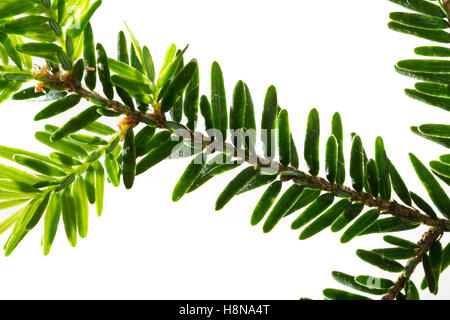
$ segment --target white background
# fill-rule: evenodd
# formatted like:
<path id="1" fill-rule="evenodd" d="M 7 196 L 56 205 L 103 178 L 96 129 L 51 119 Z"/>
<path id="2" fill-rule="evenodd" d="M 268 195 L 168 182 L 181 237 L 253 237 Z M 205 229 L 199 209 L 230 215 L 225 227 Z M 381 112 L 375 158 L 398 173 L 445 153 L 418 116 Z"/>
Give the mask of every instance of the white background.
<path id="1" fill-rule="evenodd" d="M 322 290 L 327 287 L 344 288 L 331 279 L 331 270 L 340 270 L 354 275 L 368 274 L 396 279 L 397 275 L 384 273 L 358 259 L 354 253 L 357 248 L 371 249 L 384 246 L 380 236 L 365 236 L 345 245 L 339 243 L 339 235 L 326 231 L 307 241 L 298 241 L 299 231 L 290 231 L 290 223 L 297 213 L 280 224 L 269 234 L 263 234 L 260 227 L 250 227 L 250 215 L 264 188 L 236 198 L 221 212 L 214 212 L 214 200 L 238 170 L 217 178 L 175 204 L 171 202 L 171 191 L 189 160 L 166 161 L 139 178 L 132 192 L 107 186 L 104 214 L 99 220 L 92 211 L 88 237 L 73 249 L 68 245 L 61 225 L 50 256 L 44 258 L 40 244 L 42 224 L 26 237 L 10 258 L 0 258 L 0 298 L 63 298 L 180 299 L 297 299 L 303 296 L 320 299 Z M 426 163 L 446 151 L 409 133 L 410 125 L 438 122 L 448 123 L 448 113 L 409 99 L 403 93 L 404 88 L 412 85 L 413 81 L 396 74 L 393 68 L 396 61 L 413 56 L 413 48 L 427 41 L 388 31 L 388 12 L 402 9 L 386 1 L 241 1 L 183 1 L 108 1 L 104 2 L 92 21 L 96 40 L 103 43 L 110 55 L 116 55 L 116 35 L 125 19 L 143 44 L 149 45 L 156 64 L 161 63 L 166 49 L 172 42 L 183 48 L 189 42 L 188 58 L 195 57 L 200 63 L 202 93 L 209 93 L 209 67 L 214 60 L 219 61 L 224 72 L 229 102 L 234 83 L 241 79 L 247 82 L 252 92 L 256 111 L 260 113 L 266 89 L 271 83 L 277 87 L 280 105 L 289 110 L 292 130 L 301 152 L 307 114 L 312 107 L 318 108 L 322 122 L 322 146 L 330 133 L 330 118 L 338 110 L 343 118 L 348 155 L 351 131 L 360 133 L 369 156 L 373 157 L 373 144 L 377 135 L 382 135 L 389 155 L 412 190 L 426 196 L 408 160 L 408 152 L 412 151 Z M 33 117 L 45 104 L 7 102 L 1 106 L 0 129 L 0 144 L 43 152 L 51 151 L 33 141 L 33 133 L 45 124 L 32 122 Z M 441 277 L 440 298 L 450 298 L 450 271 Z M 410 240 L 417 241 L 425 228 L 403 234 Z M 62 124 L 72 113 L 52 119 L 51 123 Z M 419 283 L 423 274 L 421 266 L 413 277 Z M 431 298 L 427 293 L 421 293 L 423 298 Z M 7 234 L 1 236 L 2 242 L 7 240 Z"/>

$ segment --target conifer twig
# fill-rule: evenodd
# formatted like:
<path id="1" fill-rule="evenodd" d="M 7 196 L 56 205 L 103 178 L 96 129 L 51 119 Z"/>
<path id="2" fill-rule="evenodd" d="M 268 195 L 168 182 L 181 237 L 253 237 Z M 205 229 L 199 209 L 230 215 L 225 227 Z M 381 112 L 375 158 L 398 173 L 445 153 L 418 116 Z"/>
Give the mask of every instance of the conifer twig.
<path id="1" fill-rule="evenodd" d="M 388 293 L 383 296 L 381 300 L 394 300 L 397 296 L 400 291 L 405 287 L 417 266 L 422 260 L 423 256 L 430 250 L 434 242 L 438 241 L 442 235 L 443 229 L 431 227 L 427 232 L 423 234 L 421 239 L 417 244 L 419 248 L 415 256 L 409 259 L 402 274 L 400 276 L 394 286 L 389 289 Z"/>

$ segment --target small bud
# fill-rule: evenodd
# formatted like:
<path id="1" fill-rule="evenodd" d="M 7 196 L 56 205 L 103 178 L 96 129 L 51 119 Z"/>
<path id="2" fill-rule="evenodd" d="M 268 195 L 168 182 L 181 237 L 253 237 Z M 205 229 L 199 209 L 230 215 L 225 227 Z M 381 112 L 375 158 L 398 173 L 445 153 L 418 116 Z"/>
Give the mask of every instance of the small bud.
<path id="1" fill-rule="evenodd" d="M 128 131 L 129 130 L 133 128 L 138 124 L 137 120 L 131 117 L 125 116 L 118 125 L 120 129 L 121 133 L 120 135 L 121 141 L 124 141 Z"/>

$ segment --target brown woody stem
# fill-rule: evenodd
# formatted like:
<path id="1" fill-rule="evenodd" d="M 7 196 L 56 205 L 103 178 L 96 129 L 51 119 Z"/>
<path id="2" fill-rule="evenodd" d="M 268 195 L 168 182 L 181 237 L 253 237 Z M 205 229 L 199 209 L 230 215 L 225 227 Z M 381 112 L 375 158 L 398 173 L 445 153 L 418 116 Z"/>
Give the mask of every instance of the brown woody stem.
<path id="1" fill-rule="evenodd" d="M 382 298 L 382 300 L 394 300 L 400 292 L 407 284 L 412 274 L 418 265 L 422 260 L 424 255 L 430 250 L 434 242 L 438 241 L 443 234 L 443 230 L 439 228 L 432 227 L 424 234 L 421 239 L 417 244 L 419 247 L 415 256 L 409 259 L 402 274 L 399 277 L 397 281 Z"/>
<path id="2" fill-rule="evenodd" d="M 406 286 L 412 274 L 417 266 L 422 260 L 423 256 L 429 251 L 433 243 L 438 240 L 443 233 L 450 231 L 450 221 L 445 219 L 440 219 L 434 218 L 422 213 L 414 208 L 403 205 L 394 200 L 388 201 L 364 192 L 358 192 L 348 187 L 331 183 L 325 179 L 307 174 L 295 168 L 284 166 L 280 163 L 257 156 L 252 157 L 248 150 L 240 150 L 228 143 L 224 143 L 223 148 L 234 151 L 234 156 L 242 161 L 245 161 L 254 166 L 274 166 L 279 168 L 280 179 L 283 181 L 293 180 L 295 183 L 299 183 L 333 193 L 333 194 L 345 196 L 349 198 L 353 201 L 359 202 L 369 207 L 378 208 L 384 214 L 389 214 L 393 216 L 417 222 L 431 227 L 422 237 L 418 244 L 419 248 L 416 255 L 408 261 L 403 272 L 398 279 L 394 286 L 390 288 L 387 294 L 382 297 L 382 300 L 394 300 L 402 289 Z M 107 99 L 99 94 L 74 85 L 70 82 L 60 84 L 68 91 L 73 92 L 87 99 L 93 99 L 103 102 L 107 107 L 125 115 L 131 120 L 137 123 L 150 121 L 156 124 L 161 129 L 172 131 L 168 126 L 164 115 L 153 113 L 146 113 L 133 110 L 127 106 L 117 101 Z M 204 147 L 211 144 L 211 139 L 200 133 L 189 130 L 189 133 L 192 139 L 201 139 Z"/>
<path id="3" fill-rule="evenodd" d="M 298 170 L 296 168 L 284 166 L 280 163 L 260 157 L 251 157 L 247 150 L 239 150 L 229 143 L 225 143 L 223 147 L 229 150 L 234 150 L 234 155 L 244 161 L 246 161 L 252 165 L 273 166 L 279 168 L 279 172 L 283 181 L 293 180 L 295 182 L 300 183 L 339 195 L 344 195 L 354 201 L 360 202 L 369 207 L 377 208 L 381 210 L 383 214 L 389 214 L 393 216 L 410 220 L 446 231 L 450 231 L 450 221 L 445 219 L 436 219 L 422 213 L 414 208 L 408 207 L 401 204 L 394 200 L 388 201 L 364 192 L 358 192 L 348 187 L 331 183 L 323 178 L 313 176 Z M 154 122 L 159 128 L 172 131 L 172 129 L 167 127 L 167 122 L 164 116 L 153 113 L 145 113 L 133 110 L 127 106 L 117 101 L 107 99 L 99 94 L 80 87 L 75 86 L 71 83 L 64 83 L 66 90 L 74 92 L 87 99 L 95 99 L 104 102 L 107 107 L 123 114 L 137 122 L 144 122 L 144 118 Z M 189 131 L 191 137 L 205 141 L 207 145 L 211 142 L 210 138 L 198 132 Z M 252 159 L 256 160 L 250 161 Z"/>

